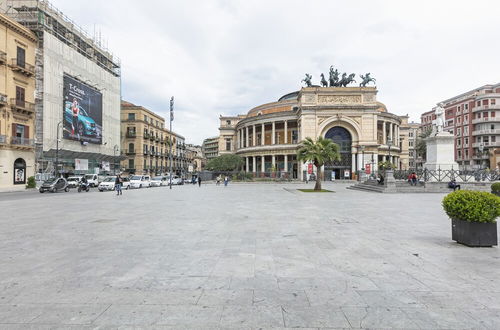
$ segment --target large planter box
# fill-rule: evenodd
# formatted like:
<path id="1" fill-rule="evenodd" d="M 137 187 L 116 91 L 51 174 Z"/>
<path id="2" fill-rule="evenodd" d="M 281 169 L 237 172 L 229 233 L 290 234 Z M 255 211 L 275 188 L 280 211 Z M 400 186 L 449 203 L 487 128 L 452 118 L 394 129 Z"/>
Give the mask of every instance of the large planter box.
<path id="1" fill-rule="evenodd" d="M 489 223 L 471 222 L 460 220 L 452 219 L 452 240 L 457 242 L 471 247 L 489 247 L 498 245 L 497 232 L 497 223 Z"/>

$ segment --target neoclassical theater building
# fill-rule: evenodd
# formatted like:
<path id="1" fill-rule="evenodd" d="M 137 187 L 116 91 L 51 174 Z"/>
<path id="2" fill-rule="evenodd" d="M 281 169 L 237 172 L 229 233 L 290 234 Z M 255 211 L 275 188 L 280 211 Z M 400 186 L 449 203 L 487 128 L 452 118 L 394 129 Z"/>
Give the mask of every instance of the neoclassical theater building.
<path id="1" fill-rule="evenodd" d="M 361 168 L 373 173 L 380 161 L 390 161 L 399 169 L 408 169 L 408 116 L 399 116 L 388 112 L 385 105 L 377 101 L 377 87 L 305 87 L 300 90 L 283 96 L 277 101 L 258 106 L 250 110 L 246 115 L 230 116 L 220 116 L 219 154 L 234 153 L 244 158 L 244 171 L 253 173 L 257 176 L 267 176 L 278 173 L 287 173 L 289 177 L 302 180 L 309 165 L 298 161 L 296 155 L 300 141 L 308 137 L 315 139 L 320 136 L 331 139 L 340 146 L 341 160 L 324 166 L 325 179 L 353 179 Z"/>

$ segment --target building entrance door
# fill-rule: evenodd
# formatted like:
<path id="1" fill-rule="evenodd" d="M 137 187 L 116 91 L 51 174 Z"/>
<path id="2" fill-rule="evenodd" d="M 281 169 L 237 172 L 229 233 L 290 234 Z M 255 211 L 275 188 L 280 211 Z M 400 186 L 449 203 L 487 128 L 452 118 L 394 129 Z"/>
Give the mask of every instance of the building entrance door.
<path id="1" fill-rule="evenodd" d="M 340 161 L 336 161 L 325 164 L 325 179 L 331 178 L 330 179 L 334 176 L 335 180 L 340 179 L 348 179 L 352 178 L 352 172 L 351 174 L 352 164 L 351 148 L 352 146 L 352 139 L 351 135 L 348 130 L 342 127 L 337 126 L 328 130 L 326 134 L 325 133 L 325 138 L 330 139 L 339 146 L 340 154 L 341 158 Z"/>
<path id="2" fill-rule="evenodd" d="M 26 184 L 26 163 L 24 159 L 20 158 L 19 158 L 15 160 L 14 165 L 14 174 L 13 183 L 16 184 Z"/>

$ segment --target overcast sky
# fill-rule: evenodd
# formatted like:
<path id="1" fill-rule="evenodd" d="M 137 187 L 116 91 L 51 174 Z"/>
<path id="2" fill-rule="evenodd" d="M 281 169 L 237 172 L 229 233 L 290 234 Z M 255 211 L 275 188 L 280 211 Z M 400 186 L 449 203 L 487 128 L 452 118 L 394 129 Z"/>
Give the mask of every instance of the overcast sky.
<path id="1" fill-rule="evenodd" d="M 421 113 L 430 110 L 437 102 L 486 84 L 500 82 L 499 1 L 400 1 L 343 1 L 201 0 L 197 1 L 125 0 L 88 0 L 84 1 L 52 0 L 52 4 L 93 35 L 94 29 L 100 32 L 110 50 L 121 59 L 122 69 L 123 98 L 135 104 L 142 105 L 168 118 L 169 96 L 176 96 L 174 130 L 184 136 L 188 143 L 200 144 L 204 138 L 218 135 L 218 116 L 244 113 L 258 105 L 277 100 L 280 96 L 299 89 L 305 73 L 313 74 L 313 83 L 319 83 L 319 75 L 333 65 L 340 71 L 359 74 L 369 72 L 377 79 L 378 100 L 385 103 L 390 112 L 401 115 L 409 114 L 411 120 L 418 121 Z"/>

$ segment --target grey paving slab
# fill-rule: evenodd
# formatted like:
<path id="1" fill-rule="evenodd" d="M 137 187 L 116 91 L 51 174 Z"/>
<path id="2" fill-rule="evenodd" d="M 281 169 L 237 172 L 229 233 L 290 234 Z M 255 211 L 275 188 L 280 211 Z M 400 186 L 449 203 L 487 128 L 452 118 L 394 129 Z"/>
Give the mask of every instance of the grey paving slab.
<path id="1" fill-rule="evenodd" d="M 295 191 L 297 184 L 240 184 L 224 188 L 208 185 L 126 191 L 119 197 L 111 193 L 28 195 L 14 194 L 0 201 L 0 328 L 5 329 L 135 329 L 213 329 L 320 328 L 499 329 L 500 293 L 500 248 L 472 249 L 451 242 L 450 223 L 440 206 L 443 194 L 393 195 L 372 194 L 346 190 L 342 184 L 326 184 L 336 194 L 308 194 Z"/>

